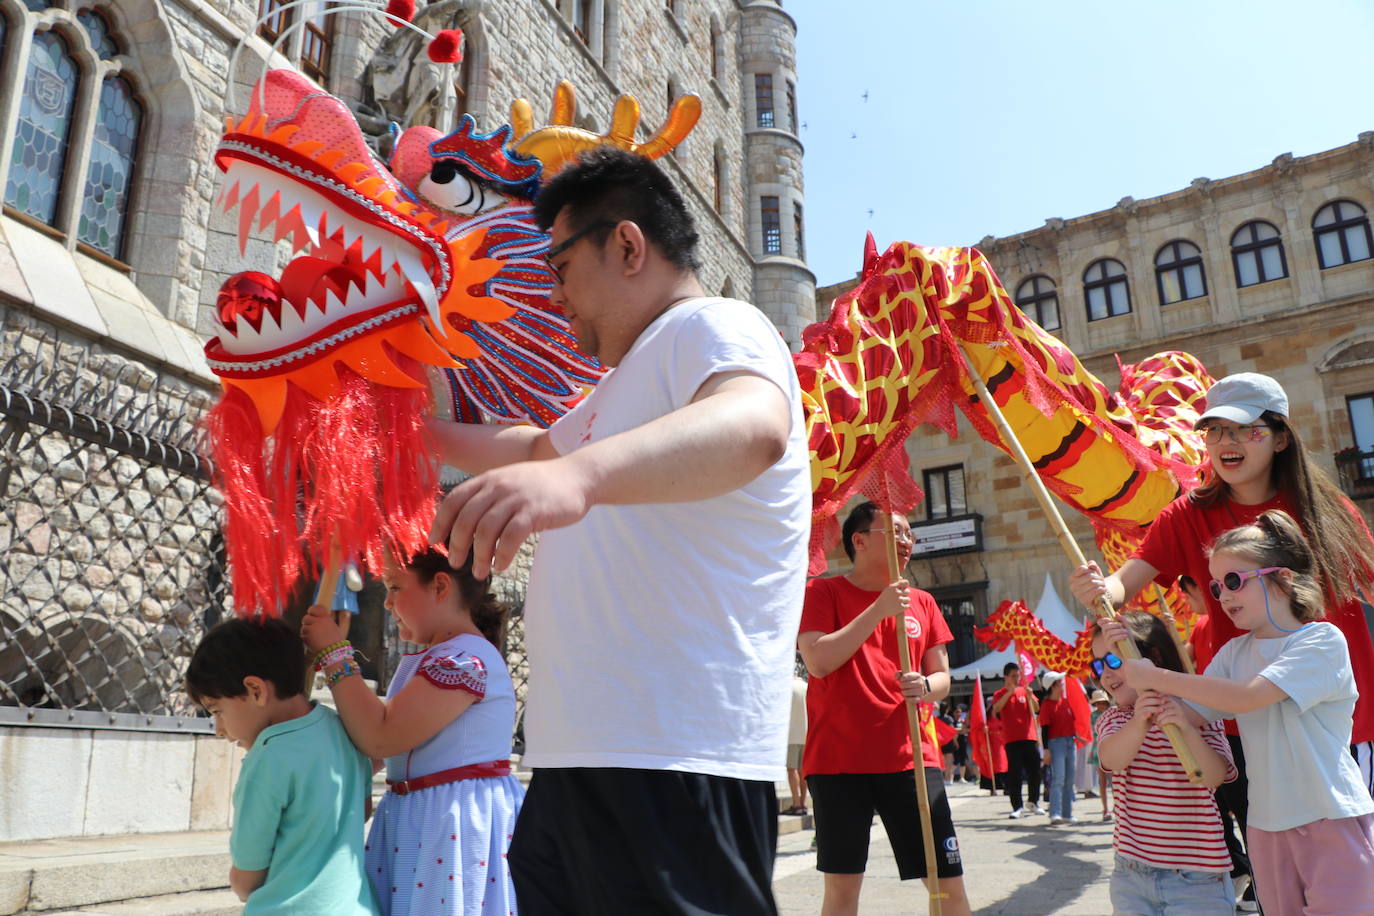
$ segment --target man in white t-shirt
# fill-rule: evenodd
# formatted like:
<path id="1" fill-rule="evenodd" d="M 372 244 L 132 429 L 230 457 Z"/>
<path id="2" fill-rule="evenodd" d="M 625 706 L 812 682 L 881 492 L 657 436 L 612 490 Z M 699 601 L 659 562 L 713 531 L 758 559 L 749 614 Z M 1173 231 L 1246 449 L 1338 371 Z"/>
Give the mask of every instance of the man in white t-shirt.
<path id="1" fill-rule="evenodd" d="M 777 831 L 774 782 L 784 774 L 793 650 L 804 584 L 810 505 L 808 454 L 797 379 L 785 343 L 765 317 L 747 303 L 705 296 L 695 275 L 697 234 L 679 192 L 650 159 L 602 147 L 586 153 L 543 188 L 535 215 L 552 236 L 547 258 L 556 282 L 550 300 L 563 309 L 581 349 L 612 369 L 591 394 L 549 429 L 435 424 L 444 459 L 476 475 L 445 498 L 434 527 L 456 557 L 474 550 L 474 573 L 506 568 L 527 536 L 540 531 L 524 611 L 530 667 L 524 761 L 535 770 L 509 855 L 521 913 L 776 913 L 770 886 Z"/>

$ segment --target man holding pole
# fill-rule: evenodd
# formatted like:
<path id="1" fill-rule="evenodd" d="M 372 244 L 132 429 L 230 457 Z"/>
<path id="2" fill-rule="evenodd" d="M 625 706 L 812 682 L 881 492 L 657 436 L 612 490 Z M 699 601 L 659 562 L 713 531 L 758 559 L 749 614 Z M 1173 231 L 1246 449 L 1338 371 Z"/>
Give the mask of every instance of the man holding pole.
<path id="1" fill-rule="evenodd" d="M 890 576 L 886 540 L 895 525 L 900 565 L 905 566 L 912 548 L 910 526 L 899 514 L 887 519 L 871 501 L 855 508 L 843 526 L 843 546 L 854 566 L 846 576 L 813 580 L 807 588 L 798 645 L 810 673 L 807 708 L 809 724 L 803 766 L 811 792 L 817 828 L 818 870 L 825 872 L 822 916 L 856 915 L 874 812 L 882 818 L 903 880 L 919 877 L 929 882 L 906 701 L 937 702 L 950 691 L 949 667 L 945 644 L 953 638 L 932 596 Z M 923 741 L 920 749 L 928 795 L 942 916 L 970 914 L 962 878 L 962 862 L 941 772 L 939 747 Z M 898 621 L 911 647 L 914 672 L 903 675 L 898 663 Z"/>

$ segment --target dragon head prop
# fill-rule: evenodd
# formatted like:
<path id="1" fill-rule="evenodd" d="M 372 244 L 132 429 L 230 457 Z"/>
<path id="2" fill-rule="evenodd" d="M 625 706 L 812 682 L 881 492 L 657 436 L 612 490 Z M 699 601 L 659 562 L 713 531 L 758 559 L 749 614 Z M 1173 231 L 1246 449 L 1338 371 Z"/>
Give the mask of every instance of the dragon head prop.
<path id="1" fill-rule="evenodd" d="M 424 435 L 424 417 L 435 410 L 462 422 L 527 422 L 546 427 L 564 413 L 604 371 L 578 349 L 565 319 L 549 299 L 554 280 L 544 257 L 549 237 L 534 223 L 532 203 L 541 183 L 584 150 L 606 142 L 651 156 L 662 155 L 687 135 L 701 111 L 696 96 L 678 98 L 664 127 L 643 145 L 632 142 L 639 117 L 637 102 L 622 96 L 607 135 L 572 128 L 573 87 L 559 84 L 549 127 L 535 130 L 527 101 L 515 102 L 511 124 L 483 134 L 467 114 L 451 134 L 421 126 L 395 132 L 388 162 L 375 157 L 347 106 L 294 71 L 272 70 L 256 86 L 246 115 L 229 118 L 214 160 L 224 174 L 218 205 L 236 225 L 241 256 L 253 235 L 288 247 L 290 258 L 277 276 L 251 270 L 232 274 L 219 290 L 206 357 L 225 388 L 207 423 L 209 446 L 226 504 L 226 530 L 237 607 L 244 613 L 277 613 L 293 583 L 335 551 L 377 570 L 386 551 L 406 557 L 424 546 L 436 490 L 436 473 Z"/>

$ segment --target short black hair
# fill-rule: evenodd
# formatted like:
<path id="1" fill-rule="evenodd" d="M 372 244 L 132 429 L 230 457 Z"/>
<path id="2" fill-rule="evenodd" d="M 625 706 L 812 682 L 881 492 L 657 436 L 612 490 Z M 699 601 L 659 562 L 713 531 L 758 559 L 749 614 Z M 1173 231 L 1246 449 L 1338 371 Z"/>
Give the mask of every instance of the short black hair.
<path id="1" fill-rule="evenodd" d="M 1003 672 L 1004 677 L 1008 674 L 1020 669 L 1020 665 L 1016 662 L 1009 662 L 1004 665 Z"/>
<path id="2" fill-rule="evenodd" d="M 682 270 L 697 270 L 700 266 L 695 251 L 699 238 L 693 219 L 681 195 L 664 172 L 649 158 L 611 146 L 600 146 L 584 152 L 540 190 L 534 205 L 535 218 L 540 228 L 547 232 L 560 212 L 566 209 L 570 229 L 575 233 L 602 221 L 610 224 L 590 234 L 598 244 L 604 243 L 614 225 L 625 220 L 636 222 L 645 236 L 673 265 Z"/>
<path id="3" fill-rule="evenodd" d="M 236 618 L 216 626 L 205 635 L 192 656 L 185 675 L 185 688 L 192 701 L 203 706 L 207 700 L 238 697 L 247 693 L 244 677 L 256 676 L 272 684 L 279 699 L 305 694 L 306 661 L 304 644 L 296 631 L 280 619 L 251 620 Z"/>
<path id="4" fill-rule="evenodd" d="M 855 555 L 852 535 L 870 529 L 874 519 L 879 516 L 880 511 L 877 505 L 871 501 L 867 501 L 855 507 L 846 519 L 842 529 L 842 541 L 845 552 L 851 562 L 854 560 Z"/>

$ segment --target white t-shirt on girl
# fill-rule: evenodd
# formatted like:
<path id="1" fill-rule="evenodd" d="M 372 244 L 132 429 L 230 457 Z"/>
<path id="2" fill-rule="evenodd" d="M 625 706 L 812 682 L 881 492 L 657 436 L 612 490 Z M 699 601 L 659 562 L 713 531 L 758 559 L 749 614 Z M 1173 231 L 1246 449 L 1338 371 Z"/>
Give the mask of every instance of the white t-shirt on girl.
<path id="1" fill-rule="evenodd" d="M 619 365 L 606 375 L 587 398 L 550 428 L 550 440 L 560 455 L 650 422 L 690 403 L 702 383 L 720 372 L 745 371 L 774 382 L 790 406 L 791 425 L 784 457 L 740 489 L 706 500 L 635 505 L 598 505 L 573 526 L 544 532 L 535 553 L 524 612 L 530 671 L 524 764 L 533 767 L 618 767 L 671 770 L 755 780 L 783 779 L 795 645 L 807 563 L 810 505 L 809 459 L 795 369 L 784 341 L 762 312 L 745 302 L 701 297 L 672 307 L 644 330 Z"/>
<path id="2" fill-rule="evenodd" d="M 1239 725 L 1250 785 L 1248 825 L 1267 831 L 1281 831 L 1323 819 L 1336 819 L 1374 813 L 1374 800 L 1362 784 L 1358 767 L 1349 752 L 1356 691 L 1346 639 L 1336 626 L 1315 621 L 1279 638 L 1258 638 L 1249 633 L 1233 639 L 1220 650 L 1204 674 L 1245 683 L 1258 674 L 1283 690 L 1289 698 L 1250 713 L 1235 716 L 1192 703 L 1206 718 L 1234 717 Z"/>

